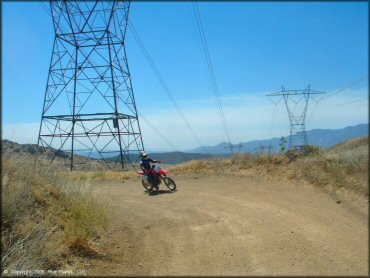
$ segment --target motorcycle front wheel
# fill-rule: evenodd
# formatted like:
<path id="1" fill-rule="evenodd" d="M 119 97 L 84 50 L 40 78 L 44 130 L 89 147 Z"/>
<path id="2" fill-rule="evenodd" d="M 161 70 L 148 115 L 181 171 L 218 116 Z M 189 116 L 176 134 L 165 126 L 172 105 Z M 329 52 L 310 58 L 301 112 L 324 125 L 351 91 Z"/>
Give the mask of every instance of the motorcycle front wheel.
<path id="1" fill-rule="evenodd" d="M 151 191 L 153 188 L 153 186 L 150 182 L 149 183 L 147 179 L 142 179 L 142 184 L 144 188 L 148 191 Z"/>
<path id="2" fill-rule="evenodd" d="M 169 189 L 172 191 L 175 191 L 176 189 L 176 184 L 172 178 L 168 177 L 164 177 L 164 182 L 165 184 L 168 188 Z"/>

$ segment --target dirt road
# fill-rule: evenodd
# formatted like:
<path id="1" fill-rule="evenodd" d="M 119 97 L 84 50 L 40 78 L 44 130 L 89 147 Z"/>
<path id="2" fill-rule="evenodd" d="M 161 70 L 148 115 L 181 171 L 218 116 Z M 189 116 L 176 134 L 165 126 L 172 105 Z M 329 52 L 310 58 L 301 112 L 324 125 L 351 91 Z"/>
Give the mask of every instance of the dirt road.
<path id="1" fill-rule="evenodd" d="M 87 259 L 77 267 L 86 269 L 87 275 L 335 275 L 368 275 L 368 201 L 364 198 L 348 196 L 337 203 L 338 196 L 331 196 L 312 186 L 292 183 L 267 181 L 259 177 L 248 178 L 236 177 L 174 177 L 178 186 L 178 191 L 174 193 L 166 193 L 150 196 L 144 192 L 139 180 L 122 183 L 114 182 L 101 183 L 94 185 L 94 193 L 112 205 L 111 220 L 107 232 L 94 242 L 95 248 L 107 255 L 99 259 Z"/>

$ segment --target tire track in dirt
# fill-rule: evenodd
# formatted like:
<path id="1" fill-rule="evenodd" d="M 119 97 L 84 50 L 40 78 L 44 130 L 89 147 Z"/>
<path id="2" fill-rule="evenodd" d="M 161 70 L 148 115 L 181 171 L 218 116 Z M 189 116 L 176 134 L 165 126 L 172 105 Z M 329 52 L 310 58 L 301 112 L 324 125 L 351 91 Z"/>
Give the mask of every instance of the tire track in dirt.
<path id="1" fill-rule="evenodd" d="M 367 214 L 367 200 L 359 197 L 339 204 L 329 195 L 314 187 L 289 183 L 265 181 L 261 179 L 217 176 L 195 179 L 188 177 L 175 177 L 179 190 L 175 193 L 150 196 L 144 193 L 139 181 L 98 183 L 94 187 L 94 193 L 103 201 L 110 203 L 112 207 L 111 221 L 106 233 L 94 243 L 101 252 L 106 254 L 106 259 L 91 259 L 87 275 L 259 275 L 368 275 L 368 233 L 367 218 L 361 217 Z"/>

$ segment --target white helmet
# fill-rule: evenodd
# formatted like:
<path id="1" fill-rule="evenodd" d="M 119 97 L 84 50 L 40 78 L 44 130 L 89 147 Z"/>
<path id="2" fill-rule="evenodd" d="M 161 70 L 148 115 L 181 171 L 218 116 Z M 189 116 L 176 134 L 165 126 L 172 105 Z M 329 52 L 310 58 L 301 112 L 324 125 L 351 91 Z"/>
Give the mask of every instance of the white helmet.
<path id="1" fill-rule="evenodd" d="M 140 154 L 141 158 L 145 159 L 149 156 L 148 155 L 145 151 L 141 151 Z"/>

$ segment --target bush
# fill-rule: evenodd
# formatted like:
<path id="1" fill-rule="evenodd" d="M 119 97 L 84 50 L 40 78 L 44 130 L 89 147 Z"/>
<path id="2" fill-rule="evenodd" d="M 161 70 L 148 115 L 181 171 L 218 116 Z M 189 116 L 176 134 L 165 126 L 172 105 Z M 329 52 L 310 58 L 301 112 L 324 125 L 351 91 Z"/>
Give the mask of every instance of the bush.
<path id="1" fill-rule="evenodd" d="M 304 147 L 304 151 L 306 155 L 315 155 L 322 154 L 323 152 L 322 148 L 317 146 L 312 145 L 308 145 Z"/>
<path id="2" fill-rule="evenodd" d="M 191 161 L 185 164 L 178 165 L 174 167 L 174 173 L 183 173 L 226 174 L 224 173 L 243 175 L 247 174 L 242 170 L 252 170 L 252 174 L 256 172 L 272 179 L 280 178 L 292 180 L 304 180 L 314 185 L 322 187 L 329 185 L 335 187 L 342 187 L 356 192 L 362 194 L 368 194 L 368 144 L 362 144 L 355 147 L 335 149 L 335 151 L 327 151 L 315 146 L 310 145 L 306 146 L 305 151 L 299 150 L 289 150 L 284 155 L 280 154 L 254 154 L 246 153 L 233 155 L 230 159 L 220 159 Z"/>
<path id="3" fill-rule="evenodd" d="M 300 157 L 303 157 L 309 155 L 318 155 L 322 153 L 323 152 L 321 148 L 317 146 L 310 145 L 307 145 L 303 146 L 291 149 L 285 152 L 286 157 L 288 157 L 289 161 L 290 162 L 295 160 Z"/>
<path id="4" fill-rule="evenodd" d="M 33 160 L 25 159 L 12 160 L 4 159 L 2 165 L 2 178 L 3 182 L 2 191 L 2 264 L 4 268 L 21 269 L 55 269 L 64 264 L 63 255 L 78 244 L 80 249 L 90 249 L 89 240 L 104 227 L 106 220 L 106 209 L 89 194 L 88 185 L 74 183 L 56 169 L 49 168 L 41 164 L 33 168 Z"/>
<path id="5" fill-rule="evenodd" d="M 66 236 L 71 250 L 80 252 L 83 250 L 90 250 L 88 243 L 89 239 L 97 235 L 99 231 L 99 227 L 104 227 L 106 223 L 106 213 L 105 209 L 98 205 L 96 201 L 87 193 L 82 193 L 76 190 L 74 193 L 70 192 L 66 195 L 64 195 L 63 206 L 70 220 L 67 226 Z"/>
<path id="6" fill-rule="evenodd" d="M 292 166 L 295 172 L 295 175 L 306 180 L 311 183 L 321 187 L 323 186 L 330 185 L 336 188 L 342 187 L 355 192 L 367 195 L 368 193 L 368 145 L 364 145 L 359 147 L 347 149 L 336 149 L 333 151 L 320 151 L 297 160 Z"/>

